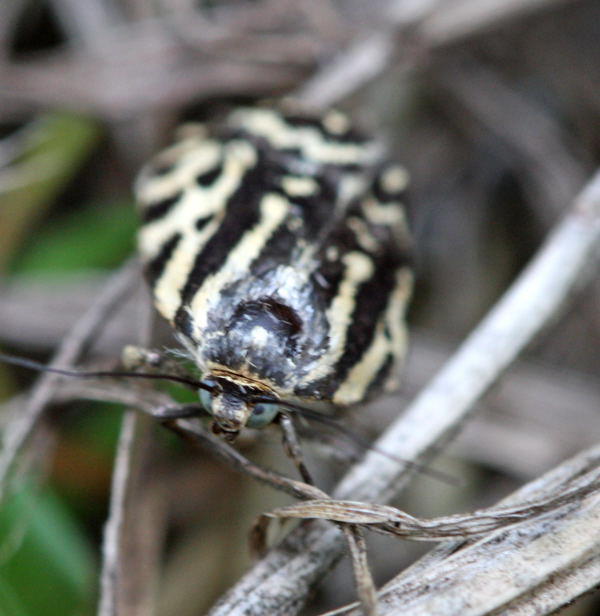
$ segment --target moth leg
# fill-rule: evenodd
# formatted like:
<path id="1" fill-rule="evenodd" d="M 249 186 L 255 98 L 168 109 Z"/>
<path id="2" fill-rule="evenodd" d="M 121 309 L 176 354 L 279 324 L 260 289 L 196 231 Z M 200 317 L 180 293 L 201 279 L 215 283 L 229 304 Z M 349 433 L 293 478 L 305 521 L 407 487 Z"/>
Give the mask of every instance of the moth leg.
<path id="1" fill-rule="evenodd" d="M 141 369 L 149 372 L 154 371 L 164 372 L 179 377 L 190 377 L 189 373 L 181 363 L 161 351 L 154 350 L 132 345 L 128 345 L 123 348 L 121 356 L 121 362 L 125 369 L 134 371 Z"/>
<path id="2" fill-rule="evenodd" d="M 281 412 L 278 417 L 278 422 L 282 430 L 282 436 L 283 446 L 287 456 L 292 460 L 304 482 L 311 485 L 315 484 L 304 462 L 302 450 L 298 435 L 292 419 L 288 414 Z"/>
<path id="3" fill-rule="evenodd" d="M 302 441 L 310 443 L 312 452 L 320 459 L 341 469 L 347 468 L 351 464 L 357 462 L 364 454 L 365 448 L 361 449 L 356 445 L 347 439 L 342 439 L 336 434 L 330 434 L 322 430 L 317 430 L 312 426 L 308 426 L 298 425 L 296 429 Z"/>

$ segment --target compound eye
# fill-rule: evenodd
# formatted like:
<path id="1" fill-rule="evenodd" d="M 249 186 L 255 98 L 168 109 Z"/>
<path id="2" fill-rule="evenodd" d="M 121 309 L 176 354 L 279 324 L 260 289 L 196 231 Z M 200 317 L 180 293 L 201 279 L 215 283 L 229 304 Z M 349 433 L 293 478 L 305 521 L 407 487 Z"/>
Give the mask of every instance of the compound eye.
<path id="1" fill-rule="evenodd" d="M 254 406 L 253 411 L 247 422 L 247 426 L 251 428 L 262 428 L 272 422 L 280 411 L 279 405 L 275 403 L 259 403 Z"/>
<path id="2" fill-rule="evenodd" d="M 203 389 L 198 389 L 200 402 L 207 413 L 212 414 L 212 394 L 210 391 Z M 215 387 L 215 382 L 211 380 L 205 380 L 201 383 L 210 387 Z"/>

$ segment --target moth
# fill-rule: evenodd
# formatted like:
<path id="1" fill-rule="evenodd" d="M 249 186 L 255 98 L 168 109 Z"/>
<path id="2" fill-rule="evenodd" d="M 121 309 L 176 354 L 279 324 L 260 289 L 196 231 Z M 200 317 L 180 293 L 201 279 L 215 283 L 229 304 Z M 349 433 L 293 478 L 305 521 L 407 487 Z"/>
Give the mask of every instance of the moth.
<path id="1" fill-rule="evenodd" d="M 402 168 L 387 161 L 380 141 L 361 134 L 341 112 L 307 113 L 293 106 L 284 108 L 245 108 L 234 110 L 213 125 L 188 127 L 176 143 L 155 157 L 141 172 L 134 187 L 141 217 L 138 246 L 157 311 L 170 323 L 179 342 L 200 373 L 199 396 L 205 411 L 212 416 L 214 430 L 232 441 L 244 427 L 261 428 L 274 421 L 286 406 L 345 407 L 360 403 L 394 386 L 395 365 L 403 358 L 406 345 L 404 314 L 411 291 L 410 240 L 402 199 L 408 176 Z"/>

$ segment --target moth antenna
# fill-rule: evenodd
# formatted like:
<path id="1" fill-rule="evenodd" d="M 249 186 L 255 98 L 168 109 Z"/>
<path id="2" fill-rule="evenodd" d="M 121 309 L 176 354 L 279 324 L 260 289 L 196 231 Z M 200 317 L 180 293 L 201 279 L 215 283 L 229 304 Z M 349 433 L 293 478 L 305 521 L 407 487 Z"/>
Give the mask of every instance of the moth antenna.
<path id="1" fill-rule="evenodd" d="M 196 389 L 203 389 L 212 393 L 213 388 L 201 382 L 174 375 L 159 373 L 148 373 L 125 371 L 86 371 L 48 366 L 39 362 L 16 356 L 0 353 L 0 362 L 33 370 L 40 372 L 48 372 L 65 376 L 84 378 L 136 378 L 160 380 L 168 380 L 190 386 Z"/>
<path id="2" fill-rule="evenodd" d="M 463 481 L 456 477 L 423 464 L 398 457 L 375 446 L 367 440 L 348 428 L 344 426 L 334 418 L 309 408 L 284 401 L 265 398 L 259 399 L 255 402 L 275 402 L 280 405 L 293 411 L 306 418 L 326 425 L 341 434 L 364 451 L 373 451 L 398 463 L 422 473 L 450 485 L 457 486 L 463 485 Z"/>

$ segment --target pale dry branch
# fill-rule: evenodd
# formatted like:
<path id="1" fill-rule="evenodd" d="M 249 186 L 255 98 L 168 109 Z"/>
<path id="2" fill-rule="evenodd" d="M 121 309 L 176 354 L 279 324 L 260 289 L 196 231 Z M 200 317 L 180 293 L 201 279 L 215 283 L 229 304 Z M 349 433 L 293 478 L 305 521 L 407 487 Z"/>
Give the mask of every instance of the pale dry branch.
<path id="1" fill-rule="evenodd" d="M 107 402 L 135 408 L 151 415 L 155 409 L 169 406 L 172 402 L 171 396 L 156 389 L 141 386 L 137 384 L 128 382 L 120 382 L 106 378 L 100 379 L 76 379 L 66 377 L 63 381 L 52 402 L 58 404 L 62 404 L 76 400 L 87 400 Z M 9 408 L 18 407 L 20 395 L 5 404 Z"/>
<path id="2" fill-rule="evenodd" d="M 24 109 L 46 105 L 55 105 L 95 112 L 113 121 L 136 117 L 141 109 L 149 110 L 231 94 L 263 96 L 296 88 L 296 94 L 309 105 L 324 106 L 338 102 L 396 63 L 395 56 L 398 51 L 403 64 L 410 68 L 422 65 L 428 51 L 468 36 L 472 36 L 529 12 L 555 5 L 562 0 L 500 0 L 448 2 L 432 1 L 420 3 L 391 2 L 388 12 L 370 21 L 384 23 L 376 32 L 364 27 L 342 51 L 346 36 L 337 41 L 338 54 L 329 61 L 332 40 L 290 32 L 285 15 L 275 11 L 276 23 L 270 24 L 270 7 L 252 10 L 258 24 L 275 28 L 268 37 L 253 34 L 253 20 L 245 18 L 245 10 L 239 9 L 241 28 L 235 26 L 235 17 L 228 19 L 226 27 L 212 25 L 199 14 L 183 10 L 180 21 L 199 23 L 194 30 L 195 48 L 186 49 L 190 36 L 185 36 L 184 46 L 164 23 L 178 24 L 177 12 L 169 14 L 166 19 L 132 23 L 123 22 L 117 27 L 95 29 L 95 24 L 89 22 L 96 3 L 83 3 L 67 27 L 77 38 L 92 32 L 91 52 L 78 46 L 71 52 L 57 53 L 54 58 L 17 63 L 7 62 L 3 67 L 4 88 L 0 94 L 4 114 L 22 113 Z M 326 63 L 308 82 L 297 88 L 319 61 Z M 399 50 L 398 39 L 409 32 L 409 45 Z M 109 24 L 116 18 L 101 11 L 103 23 Z M 56 0 L 64 13 L 69 0 Z M 413 41 L 418 41 L 418 53 L 411 52 Z M 101 45 L 109 37 L 111 44 Z"/>
<path id="3" fill-rule="evenodd" d="M 168 503 L 165 498 L 164 483 L 150 481 L 152 465 L 156 454 L 153 438 L 153 423 L 151 419 L 129 410 L 124 416 L 121 439 L 123 447 L 119 446 L 113 479 L 115 491 L 111 491 L 111 505 L 103 545 L 102 605 L 98 614 L 126 614 L 130 616 L 144 616 L 152 614 L 155 598 L 155 589 L 158 582 L 166 528 Z M 110 611 L 109 606 L 116 606 L 114 612 Z"/>
<path id="4" fill-rule="evenodd" d="M 109 276 L 102 274 L 91 273 L 70 278 L 63 277 L 47 280 L 20 278 L 8 283 L 0 283 L 0 339 L 5 343 L 27 351 L 46 352 L 56 347 L 68 333 L 72 325 L 89 306 L 89 298 L 105 285 Z M 131 325 L 136 315 L 135 297 L 128 297 L 120 304 L 119 313 L 114 315 L 105 326 L 102 337 L 93 340 L 92 350 L 116 357 L 124 345 L 131 342 Z"/>
<path id="5" fill-rule="evenodd" d="M 209 63 L 200 63 L 193 57 L 172 66 L 169 55 L 162 59 L 156 59 L 153 53 L 143 53 L 137 63 L 130 56 L 126 64 L 120 58 L 117 66 L 106 66 L 99 70 L 97 61 L 87 56 L 71 58 L 55 58 L 21 66 L 10 66 L 3 69 L 3 80 L 6 87 L 0 97 L 5 113 L 15 113 L 50 105 L 94 113 L 112 121 L 128 119 L 143 109 L 163 108 L 214 96 L 224 96 L 242 93 L 257 96 L 291 87 L 305 76 L 305 70 L 290 66 L 265 66 L 258 63 L 251 68 L 241 61 L 213 60 Z M 140 72 L 140 64 L 144 64 L 145 70 Z M 96 76 L 93 80 L 88 79 L 91 74 Z"/>
<path id="6" fill-rule="evenodd" d="M 347 97 L 380 74 L 390 62 L 395 49 L 393 31 L 386 35 L 378 33 L 363 37 L 337 56 L 320 71 L 308 80 L 294 93 L 294 97 L 308 106 L 317 108 L 331 106 Z"/>
<path id="7" fill-rule="evenodd" d="M 536 521 L 493 533 L 473 546 L 468 553 L 463 554 L 464 560 L 451 558 L 448 562 L 421 573 L 419 586 L 413 588 L 414 594 L 401 591 L 401 600 L 380 601 L 380 615 L 397 614 L 400 604 L 404 612 L 415 616 L 435 613 L 441 616 L 459 613 L 468 616 L 487 614 L 542 587 L 551 576 L 576 570 L 579 563 L 597 557 L 600 520 L 597 495 L 592 495 L 567 511 L 559 511 L 556 516 L 546 516 L 541 524 Z M 559 607 L 577 597 L 568 595 L 561 598 L 553 608 Z M 419 600 L 415 596 L 428 586 L 433 592 Z M 599 579 L 589 579 L 586 590 L 597 584 Z M 445 588 L 435 584 L 435 580 L 445 580 Z"/>
<path id="8" fill-rule="evenodd" d="M 597 569 L 600 515 L 598 472 L 600 460 L 600 447 L 596 447 L 579 454 L 541 477 L 521 488 L 503 501 L 498 508 L 507 510 L 519 503 L 533 500 L 562 503 L 558 508 L 553 508 L 544 515 L 527 519 L 509 528 L 497 531 L 478 540 L 456 541 L 441 545 L 384 586 L 380 592 L 380 613 L 393 614 L 399 609 L 415 615 L 435 613 L 444 616 L 457 613 L 481 616 L 501 610 L 503 614 L 549 613 L 580 595 L 598 582 L 600 573 Z M 355 605 L 328 612 L 327 616 L 359 616 Z M 543 604 L 545 612 L 534 611 Z M 572 498 L 579 489 L 579 497 Z M 566 592 L 560 596 L 559 588 Z"/>
<path id="9" fill-rule="evenodd" d="M 478 405 L 478 413 L 452 445 L 452 454 L 465 459 L 475 461 L 519 479 L 529 480 L 561 461 L 594 444 L 600 431 L 600 386 L 592 376 L 526 360 L 514 362 L 507 372 Z M 368 412 L 368 425 L 375 432 L 381 431 L 395 416 L 398 408 L 405 406 L 443 365 L 450 355 L 450 346 L 418 332 L 411 333 L 411 349 L 405 372 L 401 398 L 395 397 L 380 400 L 357 413 L 357 424 L 366 423 L 362 419 Z"/>
<path id="10" fill-rule="evenodd" d="M 557 493 L 561 487 L 584 475 L 599 465 L 600 448 L 597 446 L 578 453 L 577 455 L 536 479 L 528 483 L 501 501 L 505 505 L 513 505 L 517 503 L 548 498 Z M 382 588 L 381 593 L 400 584 L 413 584 L 418 583 L 422 572 L 444 561 L 462 546 L 470 545 L 471 541 L 464 541 L 460 540 L 441 544 L 429 552 L 419 560 L 397 576 Z"/>
<path id="11" fill-rule="evenodd" d="M 531 589 L 526 593 L 518 596 L 502 608 L 503 616 L 524 616 L 532 614 L 552 614 L 557 612 L 585 594 L 594 590 L 600 582 L 600 556 L 596 553 L 576 563 L 574 567 L 565 567 L 560 572 L 556 571 L 547 579 L 536 587 Z"/>
<path id="12" fill-rule="evenodd" d="M 558 509 L 575 504 L 598 490 L 600 483 L 600 468 L 594 468 L 583 476 L 577 478 L 566 484 L 560 484 L 550 496 L 534 501 L 530 500 L 509 505 L 503 504 L 464 514 L 456 514 L 431 518 L 418 518 L 392 506 L 350 501 L 327 499 L 312 500 L 282 507 L 261 515 L 258 524 L 263 532 L 267 531 L 266 521 L 272 518 L 285 519 L 319 519 L 342 523 L 360 525 L 379 533 L 421 541 L 439 541 L 456 538 L 467 538 L 480 536 L 505 527 L 549 513 L 556 514 Z"/>
<path id="13" fill-rule="evenodd" d="M 111 0 L 98 1 L 94 0 L 51 0 L 51 4 L 58 19 L 64 31 L 75 44 L 100 53 L 109 42 L 106 35 L 118 24 L 122 17 L 119 7 Z"/>
<path id="14" fill-rule="evenodd" d="M 469 36 L 473 36 L 530 12 L 546 8 L 565 0 L 512 0 L 508 3 L 501 0 L 466 0 L 446 2 L 435 0 L 418 3 L 398 1 L 390 3 L 387 12 L 383 17 L 384 24 L 374 33 L 364 33 L 307 81 L 296 92 L 296 96 L 310 106 L 319 107 L 329 106 L 350 95 L 379 75 L 390 66 L 403 65 L 407 70 L 422 67 L 428 53 L 439 47 Z M 404 49 L 398 48 L 404 34 L 406 38 Z"/>
<path id="15" fill-rule="evenodd" d="M 151 420 L 130 409 L 124 413 L 113 473 L 109 514 L 105 528 L 102 547 L 102 569 L 100 579 L 100 597 L 97 616 L 147 616 L 153 613 L 154 595 L 153 589 L 158 577 L 165 527 L 165 505 L 163 496 L 149 485 L 148 478 L 152 456 Z M 152 313 L 148 302 L 138 302 L 139 309 L 137 342 L 144 344 L 149 341 L 152 328 Z M 139 404 L 139 394 L 133 405 Z"/>
<path id="16" fill-rule="evenodd" d="M 589 280 L 596 268 L 600 235 L 600 174 L 596 174 L 578 197 L 571 211 L 552 233 L 531 263 L 441 371 L 401 416 L 376 443 L 377 448 L 409 460 L 421 461 L 430 458 L 434 447 L 438 448 L 454 435 L 473 409 L 474 404 L 541 329 L 554 319 L 576 289 Z M 312 585 L 326 572 L 339 556 L 341 547 L 340 534 L 334 529 L 315 525 L 296 531 L 281 545 L 255 566 L 211 611 L 212 616 L 243 612 L 249 615 L 266 613 L 290 615 L 297 612 L 303 604 Z M 400 469 L 391 461 L 371 452 L 345 476 L 333 493 L 336 498 L 383 503 L 398 494 L 407 483 L 412 472 Z"/>
<path id="17" fill-rule="evenodd" d="M 98 610 L 98 616 L 115 616 L 120 613 L 119 608 L 119 591 L 123 578 L 126 573 L 121 567 L 124 521 L 127 495 L 131 480 L 132 454 L 135 442 L 137 423 L 139 419 L 133 411 L 127 411 L 124 416 L 117 449 L 111 489 L 110 512 L 104 531 L 102 558 L 102 568 L 100 580 L 100 600 Z"/>
<path id="18" fill-rule="evenodd" d="M 60 345 L 50 364 L 52 366 L 66 367 L 76 361 L 88 343 L 99 331 L 115 309 L 121 299 L 132 288 L 134 277 L 139 275 L 139 268 L 136 262 L 130 262 L 109 279 L 105 287 L 100 291 L 90 307 L 76 323 Z M 19 454 L 23 449 L 42 418 L 44 410 L 55 394 L 60 384 L 60 378 L 50 373 L 45 373 L 39 377 L 29 396 L 27 404 L 20 410 L 18 415 L 9 423 L 3 437 L 2 448 L 0 454 L 0 500 L 5 496 L 12 469 Z"/>
<path id="19" fill-rule="evenodd" d="M 349 547 L 353 568 L 355 583 L 362 611 L 364 616 L 377 616 L 377 598 L 375 585 L 370 570 L 367 558 L 367 548 L 362 529 L 357 525 L 344 523 L 341 528 L 345 535 Z"/>

